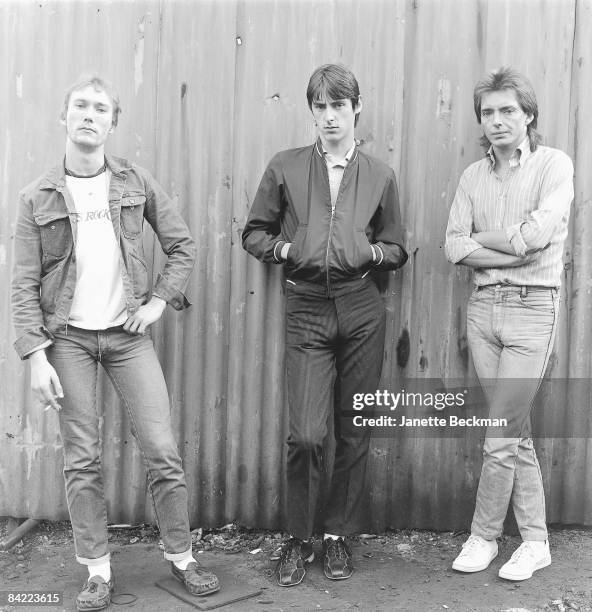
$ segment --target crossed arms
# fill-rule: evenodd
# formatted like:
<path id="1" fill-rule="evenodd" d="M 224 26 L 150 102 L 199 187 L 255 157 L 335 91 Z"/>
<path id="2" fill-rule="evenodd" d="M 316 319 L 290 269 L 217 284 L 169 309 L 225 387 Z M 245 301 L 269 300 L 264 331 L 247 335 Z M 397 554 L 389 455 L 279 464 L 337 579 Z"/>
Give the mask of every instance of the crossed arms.
<path id="1" fill-rule="evenodd" d="M 499 230 L 474 232 L 474 203 L 471 196 L 470 181 L 467 170 L 462 176 L 451 208 L 446 235 L 446 255 L 452 263 L 478 268 L 506 268 L 523 266 L 531 262 L 550 245 L 561 219 L 567 215 L 574 195 L 573 186 L 573 164 L 567 155 L 562 155 L 553 160 L 544 170 L 539 193 L 538 205 L 519 222 Z"/>

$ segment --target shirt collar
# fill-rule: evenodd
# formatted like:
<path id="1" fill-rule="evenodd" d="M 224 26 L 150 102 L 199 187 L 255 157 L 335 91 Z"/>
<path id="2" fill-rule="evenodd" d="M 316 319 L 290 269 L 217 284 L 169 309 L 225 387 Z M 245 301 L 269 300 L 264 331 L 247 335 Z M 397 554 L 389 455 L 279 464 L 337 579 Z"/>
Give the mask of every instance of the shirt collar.
<path id="1" fill-rule="evenodd" d="M 323 156 L 327 164 L 331 167 L 340 166 L 345 167 L 353 157 L 356 148 L 356 144 L 355 139 L 352 147 L 348 150 L 344 157 L 340 159 L 327 152 L 321 144 L 321 148 Z"/>
<path id="2" fill-rule="evenodd" d="M 530 149 L 530 141 L 527 135 L 520 144 L 512 155 L 509 161 L 510 167 L 523 166 L 525 162 L 532 153 Z M 493 170 L 495 166 L 496 160 L 492 144 L 487 151 L 487 155 L 491 164 L 490 169 Z"/>

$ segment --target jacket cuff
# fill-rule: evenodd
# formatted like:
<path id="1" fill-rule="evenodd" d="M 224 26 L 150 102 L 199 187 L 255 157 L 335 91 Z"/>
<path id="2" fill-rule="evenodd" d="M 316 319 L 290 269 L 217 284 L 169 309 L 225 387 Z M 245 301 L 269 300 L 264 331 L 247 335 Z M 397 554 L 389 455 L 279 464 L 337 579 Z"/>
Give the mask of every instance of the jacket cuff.
<path id="1" fill-rule="evenodd" d="M 30 351 L 23 355 L 23 359 L 27 359 L 34 353 L 38 351 L 46 348 L 52 345 L 53 343 L 54 342 L 48 339 L 42 344 L 30 350 Z"/>
<path id="2" fill-rule="evenodd" d="M 182 310 L 192 305 L 191 304 L 185 295 L 179 290 L 174 287 L 159 272 L 153 292 L 155 294 L 177 310 Z"/>
<path id="3" fill-rule="evenodd" d="M 286 241 L 282 240 L 278 240 L 275 244 L 273 248 L 273 257 L 276 263 L 282 263 L 283 261 L 281 257 L 281 251 L 283 247 L 286 243 Z"/>
<path id="4" fill-rule="evenodd" d="M 397 264 L 397 269 L 401 267 L 407 262 L 409 257 L 407 252 L 401 245 L 397 244 L 396 245 L 399 251 L 399 260 Z"/>
<path id="5" fill-rule="evenodd" d="M 376 254 L 376 259 L 371 263 L 375 266 L 380 266 L 384 260 L 384 252 L 381 247 L 377 244 L 373 244 L 370 246 L 372 246 Z"/>
<path id="6" fill-rule="evenodd" d="M 39 328 L 23 333 L 14 343 L 14 347 L 20 359 L 23 360 L 29 357 L 32 353 L 41 348 L 45 348 L 53 343 L 53 335 L 48 329 L 41 325 Z"/>

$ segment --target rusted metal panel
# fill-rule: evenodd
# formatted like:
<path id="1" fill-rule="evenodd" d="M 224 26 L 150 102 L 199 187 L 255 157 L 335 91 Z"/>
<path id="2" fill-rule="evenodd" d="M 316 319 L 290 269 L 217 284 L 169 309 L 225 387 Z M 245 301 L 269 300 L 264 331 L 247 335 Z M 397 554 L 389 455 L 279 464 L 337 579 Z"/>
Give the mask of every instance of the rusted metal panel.
<path id="1" fill-rule="evenodd" d="M 590 377 L 590 201 L 588 128 L 591 0 L 558 2 L 441 0 L 277 2 L 240 0 L 155 2 L 17 2 L 0 4 L 1 54 L 0 128 L 5 136 L 1 150 L 0 282 L 8 286 L 17 191 L 62 155 L 64 134 L 58 120 L 63 90 L 82 70 L 97 70 L 109 77 L 120 90 L 124 113 L 108 149 L 148 168 L 178 203 L 198 242 L 198 258 L 188 293 L 194 306 L 180 314 L 170 309 L 152 332 L 169 387 L 174 426 L 186 468 L 192 523 L 211 526 L 234 520 L 246 525 L 279 529 L 283 524 L 285 436 L 287 411 L 284 388 L 284 306 L 279 269 L 264 266 L 242 251 L 240 234 L 264 167 L 276 151 L 312 142 L 314 129 L 304 93 L 309 75 L 320 63 L 342 61 L 358 74 L 364 105 L 357 133 L 367 151 L 391 164 L 398 176 L 410 263 L 381 284 L 388 315 L 386 351 L 381 387 L 397 391 L 406 378 L 462 379 L 473 375 L 464 322 L 469 286 L 468 273 L 447 263 L 443 251 L 444 229 L 458 179 L 464 168 L 482 154 L 472 104 L 473 83 L 487 70 L 509 63 L 532 77 L 541 110 L 539 125 L 548 142 L 575 156 L 576 200 L 567 250 L 561 325 L 550 372 L 555 376 Z M 368 516 L 372 527 L 462 528 L 470 522 L 481 458 L 475 439 L 408 438 L 401 433 L 372 442 Z M 0 296 L 0 515 L 64 518 L 66 513 L 61 476 L 61 449 L 55 415 L 32 405 L 27 371 L 13 353 L 7 290 Z M 153 519 L 140 457 L 114 391 L 104 382 L 99 404 L 104 406 L 104 465 L 110 521 L 127 522 Z M 548 491 L 549 521 L 592 524 L 590 439 L 540 441 L 539 453 Z M 589 400 L 572 391 L 559 408 L 570 418 L 570 408 Z M 155 272 L 164 260 L 157 246 L 153 254 Z M 155 240 L 147 233 L 146 244 L 150 250 Z"/>
<path id="2" fill-rule="evenodd" d="M 592 372 L 592 362 L 590 348 L 592 333 L 592 318 L 590 314 L 592 295 L 592 277 L 591 273 L 592 257 L 592 183 L 588 166 L 592 153 L 592 147 L 588 133 L 588 112 L 592 103 L 590 84 L 592 80 L 592 1 L 577 1 L 576 23 L 577 27 L 574 38 L 574 52 L 571 64 L 571 84 L 569 133 L 570 149 L 573 153 L 575 169 L 575 197 L 570 227 L 571 240 L 565 257 L 567 284 L 566 310 L 570 311 L 562 339 L 564 346 L 562 370 L 575 379 L 589 380 Z M 587 432 L 589 437 L 571 440 L 563 440 L 554 454 L 553 474 L 552 516 L 559 522 L 567 524 L 574 523 L 590 524 L 592 520 L 592 428 L 590 420 L 585 418 L 590 412 L 592 400 L 589 393 L 582 392 L 582 386 L 572 385 L 568 392 L 564 408 L 565 418 L 576 431 Z"/>
<path id="3" fill-rule="evenodd" d="M 187 312 L 169 316 L 158 331 L 165 372 L 171 384 L 174 418 L 182 449 L 188 484 L 192 516 L 202 523 L 215 524 L 225 520 L 224 504 L 229 484 L 226 479 L 227 455 L 232 438 L 241 434 L 229 422 L 227 392 L 229 348 L 228 331 L 230 290 L 230 264 L 232 200 L 232 144 L 234 124 L 235 3 L 200 2 L 197 16 L 195 3 L 183 3 L 163 3 L 159 76 L 159 91 L 168 93 L 159 107 L 157 122 L 156 173 L 167 189 L 178 193 L 182 208 L 197 241 L 198 255 L 189 291 L 193 305 Z"/>

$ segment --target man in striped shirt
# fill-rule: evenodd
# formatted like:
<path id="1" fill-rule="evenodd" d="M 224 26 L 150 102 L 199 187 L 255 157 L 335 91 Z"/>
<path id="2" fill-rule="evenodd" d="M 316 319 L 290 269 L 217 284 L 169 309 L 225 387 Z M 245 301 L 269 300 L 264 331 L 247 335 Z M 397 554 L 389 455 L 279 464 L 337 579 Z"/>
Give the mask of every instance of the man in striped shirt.
<path id="1" fill-rule="evenodd" d="M 484 456 L 470 536 L 452 566 L 456 571 L 471 572 L 485 570 L 498 553 L 496 538 L 501 535 L 508 506 L 511 500 L 523 543 L 499 571 L 500 578 L 523 580 L 551 563 L 546 527 L 544 488 L 530 432 L 530 410 L 547 365 L 552 348 L 557 325 L 563 249 L 573 194 L 573 166 L 569 157 L 561 151 L 540 145 L 541 138 L 537 131 L 538 106 L 532 86 L 524 76 L 509 68 L 501 68 L 477 83 L 474 92 L 474 108 L 484 133 L 482 143 L 488 147 L 485 158 L 469 166 L 462 175 L 451 209 L 446 235 L 446 253 L 450 262 L 474 268 L 474 287 L 467 310 L 467 334 L 475 369 L 486 394 L 491 417 L 508 419 L 508 428 L 487 429 L 484 445 Z"/>

